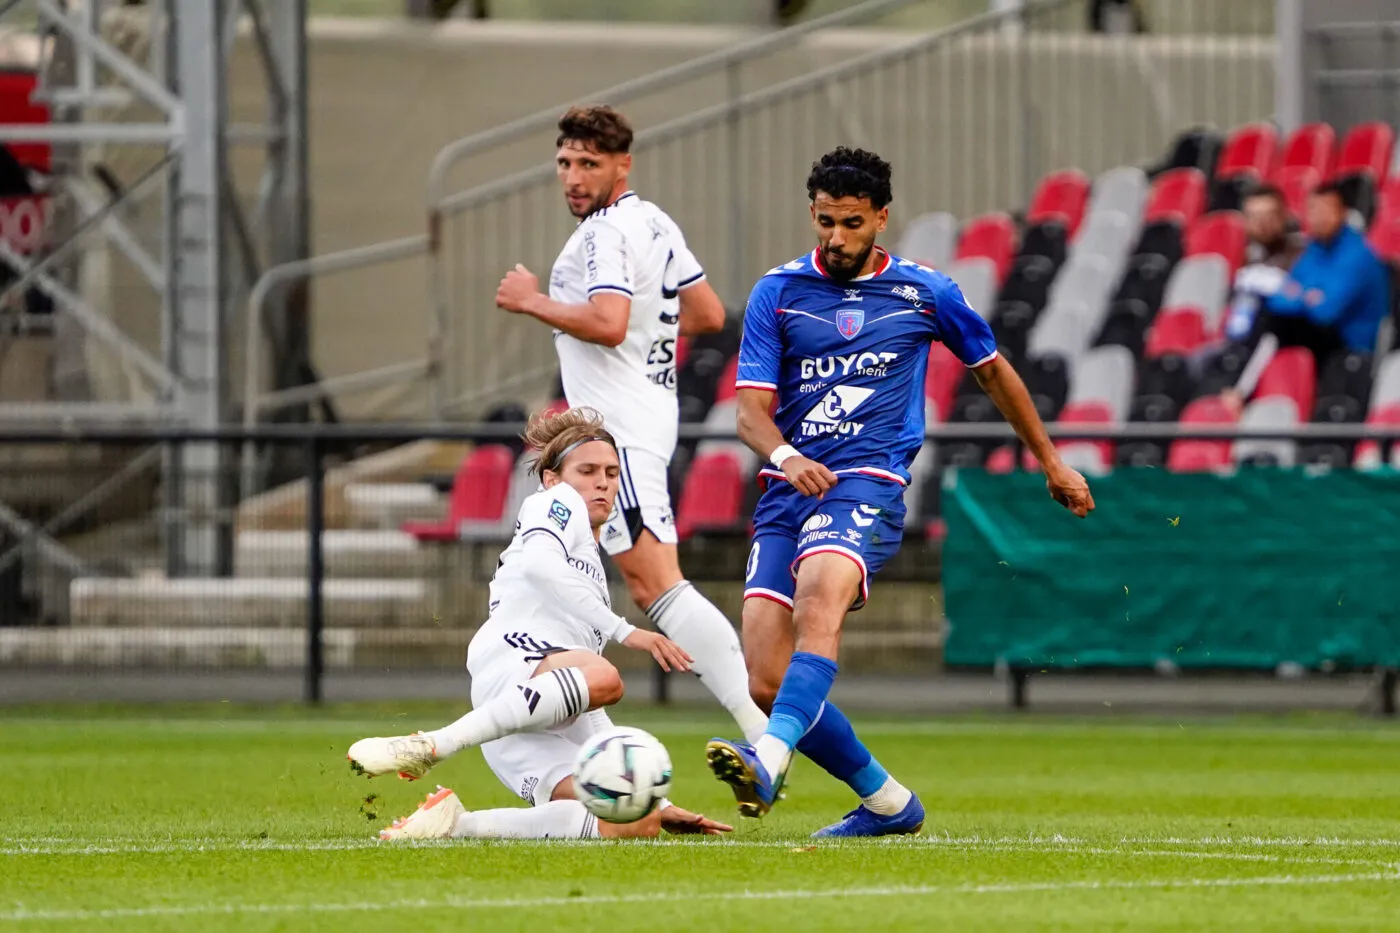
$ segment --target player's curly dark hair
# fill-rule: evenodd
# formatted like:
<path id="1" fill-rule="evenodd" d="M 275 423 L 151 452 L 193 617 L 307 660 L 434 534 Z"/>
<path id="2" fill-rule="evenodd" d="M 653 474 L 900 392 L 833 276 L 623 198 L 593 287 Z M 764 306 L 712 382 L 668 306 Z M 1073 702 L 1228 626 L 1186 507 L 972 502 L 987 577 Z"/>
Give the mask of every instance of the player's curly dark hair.
<path id="1" fill-rule="evenodd" d="M 634 136 L 632 126 L 626 117 L 607 105 L 571 106 L 561 117 L 557 124 L 559 132 L 555 146 L 561 146 L 567 141 L 573 141 L 604 154 L 624 154 L 629 152 Z"/>
<path id="2" fill-rule="evenodd" d="M 852 197 L 868 199 L 876 210 L 886 207 L 892 199 L 890 164 L 874 153 L 861 149 L 853 149 L 843 146 L 826 153 L 813 165 L 807 181 L 808 198 L 813 200 L 819 190 L 833 198 Z"/>

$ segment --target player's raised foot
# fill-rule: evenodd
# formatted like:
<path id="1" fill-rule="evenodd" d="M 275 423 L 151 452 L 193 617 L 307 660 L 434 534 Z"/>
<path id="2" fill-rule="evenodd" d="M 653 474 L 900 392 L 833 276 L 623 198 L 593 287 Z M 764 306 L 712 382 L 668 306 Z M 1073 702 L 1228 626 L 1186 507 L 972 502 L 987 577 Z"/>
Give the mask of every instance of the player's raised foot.
<path id="1" fill-rule="evenodd" d="M 411 815 L 395 821 L 388 827 L 380 831 L 379 838 L 386 841 L 419 840 L 447 838 L 452 837 L 453 830 L 459 818 L 467 812 L 457 796 L 451 789 L 439 786 Z"/>
<path id="2" fill-rule="evenodd" d="M 912 835 L 921 832 L 926 814 L 917 795 L 913 795 L 909 801 L 899 813 L 891 815 L 877 814 L 862 805 L 851 811 L 840 821 L 815 832 L 812 838 L 864 838 L 891 835 Z"/>
<path id="3" fill-rule="evenodd" d="M 707 761 L 712 772 L 717 778 L 731 787 L 738 803 L 738 810 L 742 816 L 758 818 L 767 814 L 780 795 L 787 765 L 791 760 L 791 753 L 784 764 L 784 770 L 775 776 L 770 776 L 753 747 L 749 743 L 715 738 L 707 742 L 706 753 Z"/>
<path id="4" fill-rule="evenodd" d="M 433 742 L 426 735 L 418 734 L 394 737 L 372 737 L 359 740 L 350 747 L 347 754 L 353 772 L 371 777 L 395 773 L 405 780 L 415 780 L 422 777 L 438 760 Z"/>

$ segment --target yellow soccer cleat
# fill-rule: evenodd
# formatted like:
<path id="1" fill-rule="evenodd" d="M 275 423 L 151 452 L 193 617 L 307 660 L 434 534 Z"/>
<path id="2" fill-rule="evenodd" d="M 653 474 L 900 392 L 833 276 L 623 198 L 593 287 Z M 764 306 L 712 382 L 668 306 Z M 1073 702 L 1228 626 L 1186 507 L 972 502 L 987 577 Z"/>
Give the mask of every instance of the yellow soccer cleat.
<path id="1" fill-rule="evenodd" d="M 373 777 L 396 773 L 405 780 L 418 780 L 438 762 L 434 744 L 426 735 L 419 733 L 412 735 L 386 738 L 376 737 L 361 739 L 352 745 L 347 754 L 353 772 Z"/>
<path id="2" fill-rule="evenodd" d="M 387 841 L 420 840 L 451 838 L 458 819 L 467 812 L 453 790 L 439 786 L 437 791 L 427 796 L 424 802 L 409 816 L 395 821 L 379 833 L 379 839 Z"/>

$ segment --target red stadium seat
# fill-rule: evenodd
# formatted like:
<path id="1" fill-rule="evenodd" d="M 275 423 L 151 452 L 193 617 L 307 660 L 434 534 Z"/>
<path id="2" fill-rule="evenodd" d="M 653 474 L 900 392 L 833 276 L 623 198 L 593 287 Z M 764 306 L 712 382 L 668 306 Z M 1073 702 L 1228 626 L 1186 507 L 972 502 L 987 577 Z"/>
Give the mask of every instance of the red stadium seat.
<path id="1" fill-rule="evenodd" d="M 1368 175 L 1379 184 L 1386 179 L 1391 161 L 1394 144 L 1394 130 L 1385 122 L 1370 122 L 1356 125 L 1349 130 L 1344 138 L 1332 177 L 1340 177 L 1359 173 Z"/>
<path id="2" fill-rule="evenodd" d="M 543 410 L 542 414 L 553 415 L 568 410 L 569 406 L 567 400 L 561 397 L 550 402 Z"/>
<path id="3" fill-rule="evenodd" d="M 984 468 L 987 472 L 998 475 L 1008 474 L 1014 472 L 1016 468 L 1015 451 L 1013 445 L 1004 445 L 992 451 L 987 457 Z"/>
<path id="4" fill-rule="evenodd" d="M 401 529 L 421 541 L 442 542 L 458 540 L 460 527 L 464 524 L 479 523 L 495 523 L 501 521 L 507 500 L 515 459 L 510 448 L 503 444 L 485 444 L 474 449 L 462 460 L 454 479 L 446 518 L 438 522 L 409 521 L 402 524 Z"/>
<path id="5" fill-rule="evenodd" d="M 1323 178 L 1322 172 L 1310 166 L 1294 165 L 1281 167 L 1272 180 L 1282 193 L 1289 211 L 1300 225 L 1306 226 L 1306 207 L 1307 199 Z"/>
<path id="6" fill-rule="evenodd" d="M 1273 168 L 1278 144 L 1277 131 L 1272 125 L 1265 123 L 1256 123 L 1241 127 L 1228 137 L 1216 166 L 1215 177 L 1219 179 L 1230 179 L 1245 175 L 1262 179 L 1269 176 Z"/>
<path id="7" fill-rule="evenodd" d="M 1188 229 L 1185 240 L 1185 257 L 1206 254 L 1220 255 L 1229 265 L 1230 280 L 1244 261 L 1248 238 L 1243 218 L 1237 211 L 1216 211 L 1199 217 Z"/>
<path id="8" fill-rule="evenodd" d="M 1400 263 L 1400 214 L 1396 214 L 1386 220 L 1376 222 L 1373 226 L 1367 239 L 1378 256 L 1390 263 Z"/>
<path id="9" fill-rule="evenodd" d="M 1085 212 L 1091 183 L 1085 174 L 1077 170 L 1065 170 L 1052 173 L 1043 178 L 1034 195 L 1027 212 L 1026 221 L 1030 226 L 1051 221 L 1063 224 L 1070 237 L 1074 237 Z"/>
<path id="10" fill-rule="evenodd" d="M 738 369 L 738 358 L 737 354 L 728 360 L 718 382 L 716 390 L 715 405 L 723 402 L 733 400 L 737 395 L 736 381 Z"/>
<path id="11" fill-rule="evenodd" d="M 682 336 L 677 338 L 674 364 L 678 373 L 688 358 L 693 338 Z"/>
<path id="12" fill-rule="evenodd" d="M 1114 415 L 1111 406 L 1105 401 L 1082 401 L 1068 404 L 1060 413 L 1056 423 L 1063 425 L 1110 425 L 1114 423 Z M 1115 447 L 1113 441 L 1065 440 L 1056 442 L 1056 447 L 1064 453 L 1084 448 L 1088 448 L 1097 451 L 1100 469 L 1108 469 L 1114 463 Z M 1031 470 L 1036 468 L 1034 459 L 1027 451 L 1027 458 L 1031 464 L 1025 468 Z"/>
<path id="13" fill-rule="evenodd" d="M 1189 226 L 1204 210 L 1206 199 L 1206 179 L 1202 172 L 1194 168 L 1179 168 L 1162 173 L 1153 184 L 1144 213 L 1144 222 L 1149 224 L 1164 221 L 1173 223 L 1182 228 Z"/>
<path id="14" fill-rule="evenodd" d="M 1316 362 L 1311 351 L 1303 347 L 1286 347 L 1277 351 L 1260 377 L 1254 394 L 1254 398 L 1283 397 L 1292 400 L 1297 407 L 1300 420 L 1305 421 L 1311 417 L 1316 389 Z"/>
<path id="15" fill-rule="evenodd" d="M 925 398 L 936 408 L 938 420 L 945 421 L 951 413 L 957 389 L 965 375 L 966 368 L 943 343 L 933 343 L 930 349 L 929 362 L 925 385 Z"/>
<path id="16" fill-rule="evenodd" d="M 1289 137 L 1283 152 L 1280 169 L 1305 167 L 1313 169 L 1321 176 L 1325 176 L 1331 168 L 1335 143 L 1335 132 L 1329 124 L 1320 122 L 1302 125 Z"/>
<path id="17" fill-rule="evenodd" d="M 1356 446 L 1353 464 L 1358 469 L 1374 469 L 1382 465 L 1381 446 L 1376 440 L 1364 440 Z M 1400 402 L 1393 402 L 1376 408 L 1366 419 L 1366 424 L 1376 426 L 1400 426 Z M 1400 458 L 1400 441 L 1392 445 L 1391 458 L 1392 462 Z"/>
<path id="18" fill-rule="evenodd" d="M 1199 472 L 1229 468 L 1232 464 L 1232 442 L 1228 440 L 1181 439 L 1173 442 L 1168 453 L 1167 469 L 1173 472 Z M 1217 397 L 1212 396 L 1196 399 L 1185 408 L 1180 419 L 1181 425 L 1234 424 L 1238 420 L 1236 414 Z"/>
<path id="19" fill-rule="evenodd" d="M 998 285 L 1005 283 L 1016 249 L 1016 231 L 1012 219 L 1005 213 L 992 213 L 971 219 L 962 229 L 954 259 L 959 260 L 974 258 L 988 258 L 996 265 Z"/>
<path id="20" fill-rule="evenodd" d="M 1373 227 L 1386 224 L 1400 218 L 1400 171 L 1389 177 L 1379 191 L 1378 200 L 1378 209 L 1373 223 Z"/>
<path id="21" fill-rule="evenodd" d="M 688 538 L 698 531 L 736 531 L 742 527 L 742 516 L 744 476 L 738 455 L 731 450 L 718 450 L 697 456 L 691 465 L 677 509 L 676 518 L 677 535 L 681 538 Z"/>
<path id="22" fill-rule="evenodd" d="M 1163 309 L 1155 319 L 1148 333 L 1145 344 L 1144 357 L 1151 360 L 1170 353 L 1189 354 L 1202 346 L 1208 339 L 1205 317 L 1199 309 L 1186 307 L 1182 308 Z"/>

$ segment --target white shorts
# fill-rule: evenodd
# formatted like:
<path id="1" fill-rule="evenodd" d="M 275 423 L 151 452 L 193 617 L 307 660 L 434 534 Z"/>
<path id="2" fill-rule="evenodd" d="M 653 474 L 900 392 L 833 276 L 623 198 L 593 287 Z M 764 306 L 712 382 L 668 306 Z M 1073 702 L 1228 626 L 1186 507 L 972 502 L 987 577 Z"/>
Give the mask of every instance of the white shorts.
<path id="1" fill-rule="evenodd" d="M 630 551 L 643 529 L 650 530 L 660 542 L 675 545 L 678 540 L 668 486 L 668 461 L 654 453 L 636 448 L 623 448 L 618 451 L 621 464 L 620 486 L 615 507 L 602 532 L 601 545 L 610 556 Z"/>
<path id="2" fill-rule="evenodd" d="M 487 765 L 505 786 L 532 806 L 550 801 L 555 787 L 572 774 L 578 750 L 594 730 L 587 712 L 547 730 L 509 735 L 481 746 Z M 545 656 L 567 650 L 595 650 L 576 643 L 579 639 L 562 628 L 542 626 L 537 621 L 527 627 L 494 617 L 480 628 L 469 646 L 467 666 L 471 677 L 471 700 L 475 708 L 530 679 Z"/>

